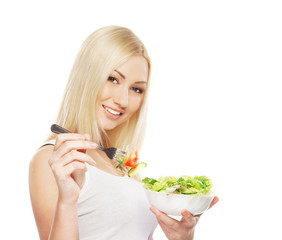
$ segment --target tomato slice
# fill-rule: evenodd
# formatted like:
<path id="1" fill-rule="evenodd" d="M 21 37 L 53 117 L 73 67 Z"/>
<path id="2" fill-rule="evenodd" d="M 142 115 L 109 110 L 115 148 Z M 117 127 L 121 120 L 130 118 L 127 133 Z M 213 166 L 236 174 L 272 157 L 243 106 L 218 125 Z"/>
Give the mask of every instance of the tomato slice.
<path id="1" fill-rule="evenodd" d="M 136 167 L 138 164 L 138 152 L 136 148 L 134 148 L 132 152 L 129 155 L 126 160 L 125 165 L 131 167 Z"/>

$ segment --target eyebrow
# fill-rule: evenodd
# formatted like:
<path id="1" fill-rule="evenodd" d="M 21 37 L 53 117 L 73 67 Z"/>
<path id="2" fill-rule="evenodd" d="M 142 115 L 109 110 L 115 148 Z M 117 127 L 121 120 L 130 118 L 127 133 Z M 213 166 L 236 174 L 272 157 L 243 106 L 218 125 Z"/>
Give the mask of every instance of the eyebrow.
<path id="1" fill-rule="evenodd" d="M 118 73 L 124 80 L 125 78 L 125 77 L 122 73 L 115 69 L 114 71 Z"/>
<path id="2" fill-rule="evenodd" d="M 134 83 L 137 84 L 142 84 L 140 83 L 144 84 L 148 84 L 147 83 L 146 81 L 138 81 Z"/>
<path id="3" fill-rule="evenodd" d="M 123 79 L 126 79 L 124 75 L 122 73 L 115 69 L 114 71 L 118 73 Z M 137 84 L 142 84 L 140 83 L 144 84 L 148 84 L 147 83 L 146 81 L 138 81 L 134 83 Z"/>

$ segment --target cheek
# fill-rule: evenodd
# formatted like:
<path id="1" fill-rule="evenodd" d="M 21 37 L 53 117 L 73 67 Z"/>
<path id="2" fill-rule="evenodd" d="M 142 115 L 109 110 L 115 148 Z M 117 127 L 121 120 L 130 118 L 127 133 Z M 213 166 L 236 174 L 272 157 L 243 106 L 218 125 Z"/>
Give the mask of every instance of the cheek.
<path id="1" fill-rule="evenodd" d="M 143 98 L 139 97 L 132 97 L 132 99 L 130 101 L 130 107 L 129 105 L 130 114 L 132 115 L 141 107 Z"/>
<path id="2" fill-rule="evenodd" d="M 102 101 L 103 101 L 109 98 L 113 95 L 113 88 L 110 87 L 109 84 L 106 83 L 103 87 L 98 94 L 97 99 L 97 105 L 100 105 Z"/>
<path id="3" fill-rule="evenodd" d="M 100 90 L 98 97 L 99 95 L 99 100 L 102 100 L 107 98 L 112 95 L 112 88 L 110 88 L 108 84 L 103 85 L 105 86 Z"/>

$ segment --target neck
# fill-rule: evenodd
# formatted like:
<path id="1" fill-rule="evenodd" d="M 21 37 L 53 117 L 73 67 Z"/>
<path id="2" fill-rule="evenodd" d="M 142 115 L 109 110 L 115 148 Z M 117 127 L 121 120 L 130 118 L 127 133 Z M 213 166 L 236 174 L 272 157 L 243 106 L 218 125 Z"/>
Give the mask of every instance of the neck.
<path id="1" fill-rule="evenodd" d="M 117 163 L 109 159 L 105 153 L 101 151 L 97 150 L 88 150 L 87 154 L 88 153 L 94 160 L 95 158 L 96 163 L 95 167 L 105 172 L 109 173 L 113 175 L 122 176 L 124 175 L 124 173 L 120 168 L 116 168 Z"/>

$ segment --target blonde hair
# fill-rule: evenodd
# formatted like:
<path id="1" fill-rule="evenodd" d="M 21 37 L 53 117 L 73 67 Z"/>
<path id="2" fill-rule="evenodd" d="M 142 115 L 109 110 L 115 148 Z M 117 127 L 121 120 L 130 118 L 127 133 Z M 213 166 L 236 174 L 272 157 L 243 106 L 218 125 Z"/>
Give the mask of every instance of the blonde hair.
<path id="1" fill-rule="evenodd" d="M 142 104 L 136 113 L 128 120 L 117 127 L 108 134 L 103 129 L 99 129 L 96 113 L 96 101 L 98 93 L 104 85 L 111 73 L 124 61 L 134 55 L 141 55 L 147 60 L 149 73 L 147 86 L 149 82 L 151 63 L 147 51 L 144 45 L 138 37 L 128 28 L 116 26 L 109 26 L 100 29 L 91 34 L 83 43 L 77 56 L 71 71 L 57 119 L 57 123 L 72 132 L 85 133 L 89 133 L 94 141 L 107 147 L 111 145 L 122 149 L 135 147 L 140 148 L 143 141 L 146 121 L 148 85 L 145 92 Z M 55 138 L 54 133 L 48 139 Z"/>

